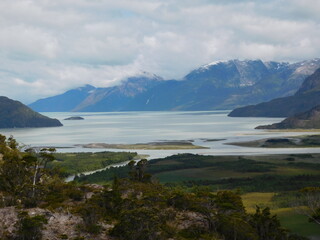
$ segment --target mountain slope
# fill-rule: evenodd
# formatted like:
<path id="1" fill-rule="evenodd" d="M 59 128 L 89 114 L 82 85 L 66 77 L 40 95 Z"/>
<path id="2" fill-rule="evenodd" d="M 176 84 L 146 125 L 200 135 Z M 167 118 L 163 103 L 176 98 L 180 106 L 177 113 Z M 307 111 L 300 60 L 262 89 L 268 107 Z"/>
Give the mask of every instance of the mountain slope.
<path id="1" fill-rule="evenodd" d="M 137 111 L 178 110 L 204 110 L 229 109 L 250 104 L 255 104 L 259 102 L 268 101 L 274 98 L 292 95 L 299 88 L 305 77 L 313 73 L 320 64 L 320 58 L 293 64 L 273 62 L 264 62 L 260 60 L 239 60 L 221 61 L 208 64 L 192 71 L 179 81 L 175 80 L 163 81 L 163 79 L 152 74 L 144 73 L 139 76 L 129 78 L 118 86 L 105 88 L 98 88 L 93 90 L 82 98 L 75 98 L 73 104 L 69 105 L 63 105 L 68 99 L 64 100 L 68 92 L 64 94 L 46 99 L 41 100 L 41 104 L 49 106 L 46 108 L 38 108 L 36 104 L 29 105 L 34 109 L 40 111 L 79 111 Z"/>
<path id="2" fill-rule="evenodd" d="M 314 74 L 309 77 L 304 81 L 299 89 L 296 94 L 297 96 L 314 92 L 320 91 L 320 67 Z"/>
<path id="3" fill-rule="evenodd" d="M 55 96 L 39 100 L 29 105 L 33 109 L 37 111 L 50 112 L 54 112 L 77 111 L 81 112 L 86 111 L 120 111 L 127 110 L 129 105 L 130 105 L 136 96 L 145 92 L 163 82 L 162 78 L 155 75 L 144 72 L 139 75 L 127 78 L 118 86 L 103 88 L 96 88 L 90 85 L 70 90 L 62 94 Z"/>
<path id="4" fill-rule="evenodd" d="M 169 81 L 164 81 L 155 87 L 138 95 L 127 105 L 126 110 L 202 110 L 229 109 L 238 106 L 250 104 L 268 100 L 281 96 L 287 96 L 292 94 L 299 88 L 305 77 L 313 73 L 317 66 L 320 67 L 320 59 L 317 59 L 294 64 L 271 62 L 264 62 L 260 60 L 239 60 L 221 61 L 208 64 L 192 71 L 180 81 L 173 80 Z M 303 70 L 299 70 L 302 66 Z"/>
<path id="5" fill-rule="evenodd" d="M 298 114 L 292 117 L 289 117 L 282 121 L 282 122 L 269 125 L 258 126 L 256 129 L 319 129 L 320 127 L 320 105 L 318 105 L 310 110 L 303 113 Z"/>
<path id="6" fill-rule="evenodd" d="M 38 100 L 35 102 L 29 105 L 33 110 L 40 112 L 62 112 L 69 111 L 74 108 L 81 102 L 85 100 L 91 93 L 96 88 L 90 85 L 86 85 L 86 86 L 70 90 L 62 94 L 55 96 L 43 99 Z"/>
<path id="7" fill-rule="evenodd" d="M 259 81 L 250 88 L 247 88 L 243 94 L 235 95 L 229 98 L 227 102 L 226 101 L 224 105 L 227 109 L 254 104 L 261 102 L 269 101 L 276 98 L 289 96 L 294 95 L 301 85 L 307 76 L 311 75 L 316 69 L 320 67 L 320 59 L 312 59 L 314 60 L 309 60 L 291 64 L 287 63 L 269 62 L 264 62 L 265 66 L 269 69 L 270 73 L 267 77 Z"/>
<path id="8" fill-rule="evenodd" d="M 73 107 L 72 111 L 120 111 L 131 110 L 130 105 L 134 100 L 136 96 L 141 94 L 158 85 L 163 82 L 162 78 L 152 74 L 143 73 L 143 75 L 131 77 L 127 79 L 121 85 L 113 87 L 105 88 L 99 88 L 94 91 L 85 99 L 74 108 Z"/>
<path id="9" fill-rule="evenodd" d="M 6 97 L 0 96 L 0 128 L 15 128 L 38 127 L 48 127 L 63 126 L 57 119 L 52 119 L 35 112 L 26 106 L 21 103 L 17 101 L 12 100 Z"/>
<path id="10" fill-rule="evenodd" d="M 295 95 L 289 97 L 279 98 L 266 102 L 258 104 L 235 109 L 228 116 L 235 117 L 283 117 L 292 116 L 299 113 L 304 112 L 320 104 L 320 67 L 310 76 L 306 78 L 301 87 L 296 93 Z"/>
<path id="11" fill-rule="evenodd" d="M 233 60 L 208 64 L 195 70 L 188 74 L 174 92 L 172 98 L 169 94 L 170 101 L 176 103 L 175 107 L 170 110 L 199 110 L 228 109 L 236 107 L 270 100 L 276 97 L 280 97 L 292 95 L 300 86 L 305 77 L 313 73 L 320 65 L 320 58 L 293 64 L 273 62 L 264 62 L 260 60 Z M 162 99 L 168 98 L 168 94 L 166 94 L 173 90 L 156 93 L 162 95 Z"/>
<path id="12" fill-rule="evenodd" d="M 194 70 L 185 76 L 185 80 L 190 82 L 194 81 L 199 82 L 212 82 L 216 88 L 239 87 L 251 86 L 266 77 L 270 73 L 264 63 L 260 60 L 248 60 L 244 61 L 236 60 L 231 60 L 229 61 L 220 61 L 211 63 L 203 66 L 198 69 Z"/>

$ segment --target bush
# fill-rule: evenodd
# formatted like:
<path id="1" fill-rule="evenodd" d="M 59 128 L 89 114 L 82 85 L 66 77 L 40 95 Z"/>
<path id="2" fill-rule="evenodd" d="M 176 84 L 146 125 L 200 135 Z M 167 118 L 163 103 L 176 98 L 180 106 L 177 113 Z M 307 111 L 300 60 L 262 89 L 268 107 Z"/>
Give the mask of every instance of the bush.
<path id="1" fill-rule="evenodd" d="M 197 225 L 193 225 L 188 228 L 183 230 L 182 229 L 179 233 L 180 235 L 181 236 L 187 239 L 198 239 L 200 238 L 202 234 L 206 233 L 206 229 L 202 228 Z"/>
<path id="2" fill-rule="evenodd" d="M 17 226 L 17 238 L 15 239 L 22 240 L 38 240 L 42 239 L 42 233 L 43 225 L 47 223 L 47 219 L 43 216 L 41 215 L 37 215 L 33 217 L 30 217 L 27 212 L 20 212 L 18 215 L 19 221 L 18 219 Z"/>
<path id="3" fill-rule="evenodd" d="M 165 221 L 159 213 L 159 209 L 137 208 L 132 210 L 126 211 L 121 214 L 119 223 L 115 225 L 115 226 L 111 233 L 112 235 L 121 238 L 119 239 L 132 240 L 160 240 L 165 238 L 161 233 L 161 228 L 163 224 L 164 226 Z"/>
<path id="4" fill-rule="evenodd" d="M 81 216 L 83 220 L 83 225 L 78 226 L 83 230 L 83 231 L 94 234 L 97 234 L 101 232 L 101 227 L 102 226 L 98 225 L 99 221 L 102 217 L 104 210 L 99 206 L 88 202 L 82 206 L 78 211 Z"/>

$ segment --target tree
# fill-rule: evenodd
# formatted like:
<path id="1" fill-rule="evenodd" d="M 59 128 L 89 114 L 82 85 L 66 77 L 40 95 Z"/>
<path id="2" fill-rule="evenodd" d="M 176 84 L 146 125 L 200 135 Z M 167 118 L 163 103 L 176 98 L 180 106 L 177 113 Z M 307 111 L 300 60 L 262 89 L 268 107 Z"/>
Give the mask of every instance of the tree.
<path id="1" fill-rule="evenodd" d="M 47 170 L 47 165 L 48 163 L 53 161 L 54 159 L 54 155 L 52 155 L 56 152 L 56 148 L 43 148 L 38 151 L 34 148 L 30 148 L 24 151 L 27 153 L 23 158 L 28 159 L 31 165 L 32 165 L 30 169 L 32 173 L 32 191 L 31 198 L 35 199 L 38 190 L 40 181 L 43 176 L 49 172 L 45 171 Z"/>
<path id="2" fill-rule="evenodd" d="M 129 170 L 130 168 L 129 175 L 132 180 L 136 180 L 141 182 L 144 181 L 150 181 L 151 176 L 150 174 L 146 174 L 145 171 L 147 166 L 148 160 L 146 159 L 142 159 L 137 163 L 133 160 L 128 163 Z"/>
<path id="3" fill-rule="evenodd" d="M 233 239 L 242 240 L 254 240 L 258 239 L 256 231 L 247 219 L 245 210 L 240 194 L 230 191 L 220 191 L 216 194 L 214 202 L 216 209 L 216 215 L 217 219 L 218 231 L 224 235 L 225 239 L 229 240 L 230 239 L 235 240 Z M 266 238 L 262 240 L 267 240 Z"/>
<path id="4" fill-rule="evenodd" d="M 101 219 L 104 211 L 98 204 L 95 204 L 91 202 L 86 202 L 86 204 L 82 205 L 82 206 L 79 210 L 79 214 L 80 214 L 83 220 L 83 230 L 90 233 L 96 234 L 100 232 L 101 230 L 101 226 L 98 224 L 100 219 Z"/>
<path id="5" fill-rule="evenodd" d="M 16 223 L 18 229 L 17 233 L 17 237 L 14 239 L 23 240 L 38 240 L 42 239 L 42 233 L 43 225 L 47 223 L 47 219 L 43 216 L 42 215 L 38 215 L 31 217 L 29 216 L 27 212 L 20 212 L 18 215 L 19 221 L 18 219 L 17 225 Z"/>
<path id="6" fill-rule="evenodd" d="M 137 171 L 137 177 L 138 181 L 143 181 L 145 178 L 145 172 L 147 164 L 148 163 L 147 159 L 142 159 L 137 163 L 136 167 Z"/>
<path id="7" fill-rule="evenodd" d="M 300 189 L 300 194 L 298 198 L 296 200 L 295 205 L 296 211 L 300 213 L 301 214 L 306 215 L 309 219 L 309 221 L 313 222 L 320 225 L 320 187 L 308 187 L 301 190 Z"/>
<path id="8" fill-rule="evenodd" d="M 165 222 L 166 218 L 159 213 L 159 209 L 153 208 L 148 208 L 143 207 L 125 211 L 121 213 L 119 221 L 112 230 L 111 233 L 112 235 L 121 238 L 119 239 L 132 240 L 158 240 L 165 239 L 162 234 L 161 227 Z"/>
<path id="9" fill-rule="evenodd" d="M 19 150 L 19 146 L 13 137 L 7 138 L 4 136 L 0 135 L 0 152 L 1 156 L 0 161 L 0 189 L 6 196 L 4 203 L 4 205 L 14 205 L 19 202 L 23 203 L 27 206 L 34 206 L 44 189 L 42 188 L 46 181 L 46 176 L 50 173 L 47 169 L 47 164 L 54 159 L 53 154 L 56 150 L 52 148 L 49 149 L 45 148 L 38 151 L 32 149 L 28 149 L 24 152 Z"/>
<path id="10" fill-rule="evenodd" d="M 0 191 L 4 192 L 6 196 L 4 203 L 4 205 L 12 205 L 14 204 L 23 197 L 26 197 L 26 189 L 28 188 L 29 182 L 31 176 L 29 171 L 30 163 L 28 159 L 24 159 L 20 151 L 18 150 L 16 141 L 11 137 L 7 139 L 5 136 L 0 135 L 0 153 L 2 156 L 0 159 Z"/>
<path id="11" fill-rule="evenodd" d="M 276 215 L 271 215 L 269 206 L 263 209 L 262 209 L 258 206 L 256 206 L 256 213 L 252 215 L 251 216 L 250 222 L 252 226 L 256 229 L 257 232 L 260 240 L 283 240 L 287 239 L 287 231 L 283 228 L 281 227 L 280 222 L 277 217 Z"/>
<path id="12" fill-rule="evenodd" d="M 136 161 L 132 160 L 128 163 L 129 171 L 130 169 L 129 174 L 129 176 L 131 180 L 135 180 L 136 176 L 135 163 L 135 162 Z"/>

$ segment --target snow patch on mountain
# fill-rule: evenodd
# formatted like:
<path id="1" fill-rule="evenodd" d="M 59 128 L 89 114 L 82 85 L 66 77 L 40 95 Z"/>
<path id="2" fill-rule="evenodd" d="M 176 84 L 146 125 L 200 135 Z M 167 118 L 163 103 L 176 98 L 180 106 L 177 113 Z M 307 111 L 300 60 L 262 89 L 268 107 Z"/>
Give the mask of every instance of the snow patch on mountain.
<path id="1" fill-rule="evenodd" d="M 199 68 L 205 70 L 206 70 L 210 68 L 212 66 L 217 65 L 221 63 L 226 63 L 229 61 L 225 60 L 216 60 L 218 61 L 214 61 L 210 63 L 204 65 Z"/>

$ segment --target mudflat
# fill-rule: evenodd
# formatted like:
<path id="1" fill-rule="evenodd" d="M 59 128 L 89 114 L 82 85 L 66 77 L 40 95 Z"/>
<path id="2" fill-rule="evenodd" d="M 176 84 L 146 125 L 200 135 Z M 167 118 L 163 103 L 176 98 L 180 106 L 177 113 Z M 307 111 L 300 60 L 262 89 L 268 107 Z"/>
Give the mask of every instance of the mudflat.
<path id="1" fill-rule="evenodd" d="M 163 141 L 159 142 L 142 143 L 130 144 L 114 144 L 102 143 L 98 143 L 80 144 L 75 146 L 80 146 L 84 148 L 92 148 L 111 149 L 128 149 L 149 150 L 169 150 L 190 149 L 204 149 L 208 148 L 206 147 L 195 145 L 191 142 L 193 141 Z"/>

